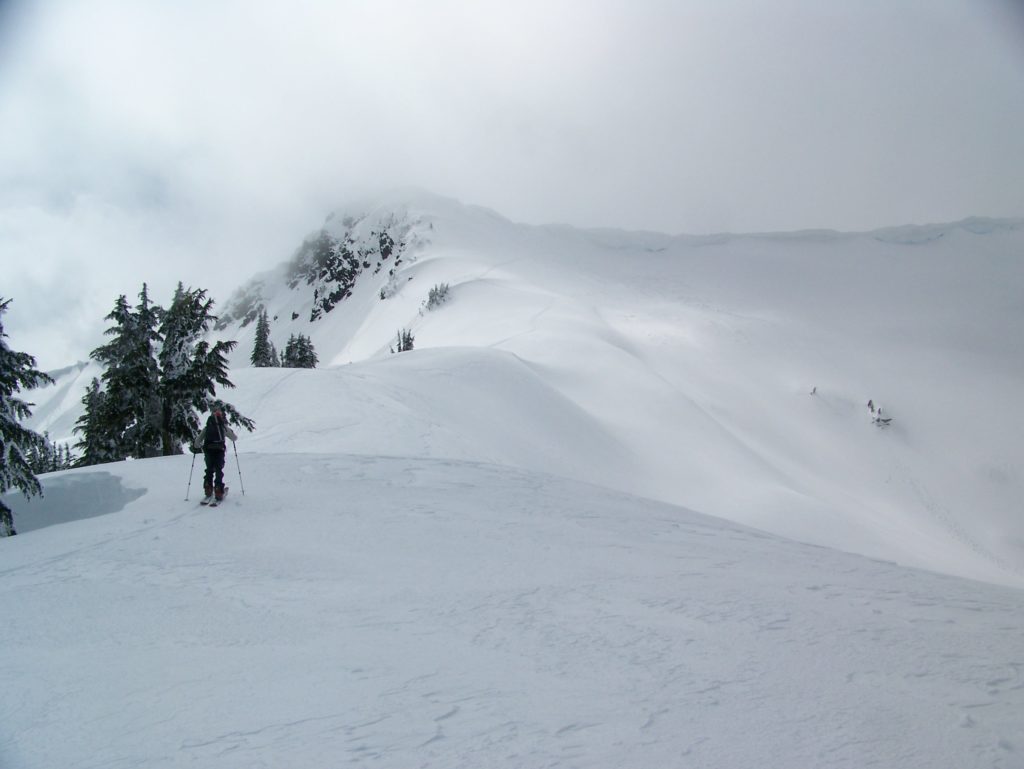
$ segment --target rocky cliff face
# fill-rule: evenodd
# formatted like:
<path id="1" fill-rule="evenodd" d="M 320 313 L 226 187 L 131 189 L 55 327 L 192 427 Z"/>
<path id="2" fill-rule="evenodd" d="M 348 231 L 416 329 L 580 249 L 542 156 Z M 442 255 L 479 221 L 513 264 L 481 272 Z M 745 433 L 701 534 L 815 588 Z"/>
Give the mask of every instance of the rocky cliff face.
<path id="1" fill-rule="evenodd" d="M 328 217 L 323 227 L 306 238 L 283 268 L 270 275 L 258 276 L 241 288 L 229 301 L 216 327 L 220 330 L 239 322 L 244 327 L 253 322 L 270 297 L 285 286 L 292 291 L 311 289 L 308 298 L 310 306 L 308 320 L 315 323 L 351 295 L 356 283 L 364 276 L 376 279 L 382 300 L 393 293 L 396 269 L 404 262 L 414 258 L 414 252 L 424 241 L 418 230 L 422 219 L 404 213 L 387 210 L 377 210 L 367 214 L 335 213 Z"/>

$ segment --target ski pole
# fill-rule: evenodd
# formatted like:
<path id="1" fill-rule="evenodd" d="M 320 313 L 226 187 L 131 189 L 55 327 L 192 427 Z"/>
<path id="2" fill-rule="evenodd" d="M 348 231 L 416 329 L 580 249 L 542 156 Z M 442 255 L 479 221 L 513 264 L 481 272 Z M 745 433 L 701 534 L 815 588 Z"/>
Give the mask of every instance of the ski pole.
<path id="1" fill-rule="evenodd" d="M 238 472 L 239 480 L 242 493 L 243 497 L 245 495 L 244 486 L 242 479 L 239 462 L 236 443 L 232 441 L 233 448 L 236 459 L 236 465 Z"/>
<path id="2" fill-rule="evenodd" d="M 190 469 L 188 485 L 186 494 L 185 501 L 189 501 L 190 486 L 194 468 L 195 460 L 196 455 L 193 453 L 192 461 L 192 465 Z"/>

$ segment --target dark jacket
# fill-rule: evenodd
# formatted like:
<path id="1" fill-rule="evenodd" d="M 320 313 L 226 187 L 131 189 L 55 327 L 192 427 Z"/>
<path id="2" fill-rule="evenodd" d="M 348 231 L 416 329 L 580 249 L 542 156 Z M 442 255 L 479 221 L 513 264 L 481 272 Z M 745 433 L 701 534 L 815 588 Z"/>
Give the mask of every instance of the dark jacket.
<path id="1" fill-rule="evenodd" d="M 223 417 L 218 418 L 215 414 L 210 414 L 205 427 L 197 440 L 197 444 L 202 446 L 202 451 L 222 451 L 226 449 L 226 438 L 233 442 L 237 440 L 237 436 L 226 423 Z"/>

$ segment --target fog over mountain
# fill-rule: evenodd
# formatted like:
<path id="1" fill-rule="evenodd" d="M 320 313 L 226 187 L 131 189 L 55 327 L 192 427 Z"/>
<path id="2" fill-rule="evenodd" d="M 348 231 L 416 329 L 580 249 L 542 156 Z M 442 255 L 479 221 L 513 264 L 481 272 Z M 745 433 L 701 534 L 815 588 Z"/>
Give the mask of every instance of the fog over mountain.
<path id="1" fill-rule="evenodd" d="M 158 4 L 116 0 L 5 0 L 0 3 L 0 244 L 5 296 L 15 298 L 4 320 L 8 333 L 47 368 L 68 366 L 101 330 L 108 303 L 146 278 L 155 295 L 168 296 L 179 279 L 223 295 L 253 272 L 268 269 L 331 208 L 369 190 L 411 184 L 493 208 L 514 221 L 699 234 L 827 228 L 858 232 L 893 225 L 1024 215 L 1024 99 L 1024 11 L 1019 0 L 902 0 L 898 2 L 635 0 L 475 0 L 304 0 L 300 13 L 290 3 L 187 0 Z"/>

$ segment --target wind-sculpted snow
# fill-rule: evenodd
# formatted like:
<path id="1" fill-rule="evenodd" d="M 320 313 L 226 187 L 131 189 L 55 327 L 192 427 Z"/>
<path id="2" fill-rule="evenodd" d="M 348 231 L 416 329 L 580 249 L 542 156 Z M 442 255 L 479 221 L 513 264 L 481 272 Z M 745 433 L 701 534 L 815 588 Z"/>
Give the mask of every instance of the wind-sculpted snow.
<path id="1" fill-rule="evenodd" d="M 509 353 L 469 348 L 425 351 L 417 355 L 398 355 L 376 363 L 317 371 L 252 370 L 239 373 L 239 407 L 257 414 L 290 414 L 285 420 L 266 420 L 266 427 L 242 441 L 244 448 L 262 452 L 323 452 L 338 450 L 374 455 L 430 457 L 481 461 L 537 470 L 579 479 L 589 479 L 599 467 L 609 484 L 625 484 L 635 473 L 634 458 L 604 426 L 555 389 L 525 363 Z"/>
<path id="2" fill-rule="evenodd" d="M 896 766 L 906 769 L 1021 766 L 1024 736 L 1024 592 L 923 572 L 781 538 L 674 507 L 535 472 L 467 461 L 313 453 L 269 454 L 242 453 L 243 496 L 236 468 L 229 466 L 230 497 L 215 511 L 184 502 L 188 456 L 111 465 L 124 487 L 149 489 L 121 512 L 35 531 L 0 542 L 0 645 L 8 662 L 0 670 L 0 766 L 35 769 L 123 766 L 309 767 L 355 765 L 406 767 L 832 767 Z"/>
<path id="3" fill-rule="evenodd" d="M 247 307 L 266 306 L 277 350 L 298 333 L 310 337 L 323 368 L 307 373 L 248 368 L 255 330 L 237 317 L 217 334 L 240 342 L 232 355 L 232 401 L 257 422 L 258 432 L 246 441 L 261 451 L 330 451 L 481 460 L 560 474 L 686 507 L 804 541 L 933 570 L 1017 586 L 1024 585 L 1024 444 L 1020 438 L 1024 421 L 1024 225 L 1021 221 L 973 219 L 951 224 L 898 227 L 866 233 L 807 232 L 760 235 L 689 236 L 517 225 L 491 212 L 433 196 L 404 192 L 347 206 L 328 219 L 324 233 L 373 245 L 374 233 L 402 231 L 412 245 L 394 273 L 364 269 L 346 297 L 312 323 L 314 286 L 288 287 L 288 265 L 257 277 Z M 75 398 L 65 388 L 60 406 L 50 407 L 51 390 L 32 393 L 39 416 L 30 425 L 66 441 L 79 411 L 84 375 Z M 401 330 L 415 336 L 415 350 L 391 355 Z M 445 305 L 425 312 L 432 289 L 449 286 Z"/>

